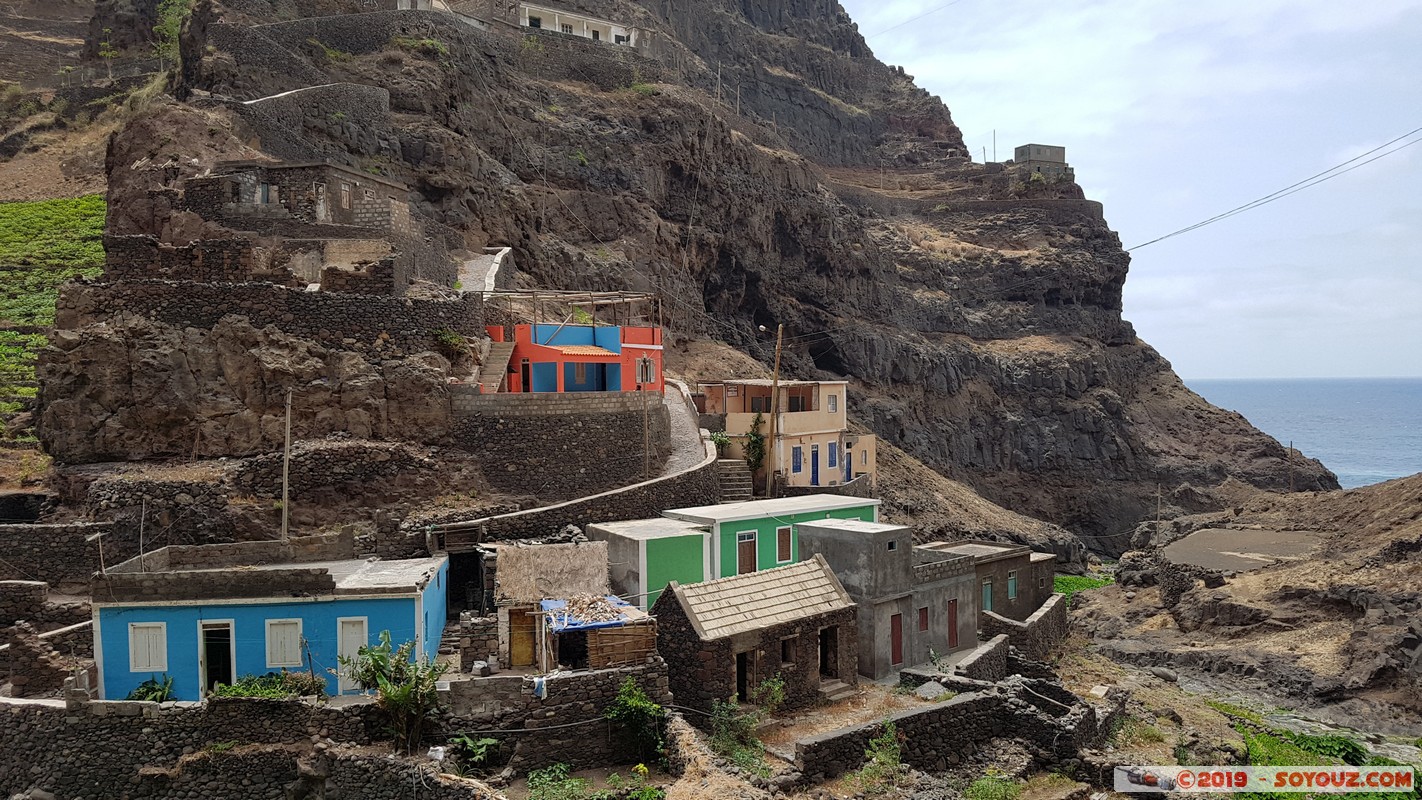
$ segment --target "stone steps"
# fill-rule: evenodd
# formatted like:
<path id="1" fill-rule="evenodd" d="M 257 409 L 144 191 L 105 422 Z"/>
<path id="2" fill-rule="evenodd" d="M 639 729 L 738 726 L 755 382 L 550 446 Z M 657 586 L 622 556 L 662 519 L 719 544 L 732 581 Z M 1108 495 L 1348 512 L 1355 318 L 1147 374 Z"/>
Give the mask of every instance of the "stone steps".
<path id="1" fill-rule="evenodd" d="M 721 493 L 721 503 L 748 501 L 753 498 L 754 488 L 751 476 L 744 462 L 738 459 L 718 459 L 717 464 Z"/>
<path id="2" fill-rule="evenodd" d="M 854 697 L 858 692 L 856 687 L 849 685 L 838 679 L 822 679 L 819 689 L 820 694 L 829 702 L 837 702 Z"/>
<path id="3" fill-rule="evenodd" d="M 486 361 L 481 371 L 481 380 L 485 392 L 508 391 L 505 382 L 508 365 L 514 349 L 514 342 L 492 342 Z"/>

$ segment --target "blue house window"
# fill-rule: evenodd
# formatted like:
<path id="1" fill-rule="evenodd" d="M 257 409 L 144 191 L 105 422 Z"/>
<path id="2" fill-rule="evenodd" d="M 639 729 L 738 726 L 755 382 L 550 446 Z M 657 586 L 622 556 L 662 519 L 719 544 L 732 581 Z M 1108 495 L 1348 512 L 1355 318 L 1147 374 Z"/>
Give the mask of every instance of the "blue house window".
<path id="1" fill-rule="evenodd" d="M 803 452 L 801 446 L 792 446 L 792 473 L 798 473 L 802 472 L 803 466 Z"/>
<path id="2" fill-rule="evenodd" d="M 830 442 L 828 445 L 828 467 L 838 467 L 838 444 L 834 442 Z"/>
<path id="3" fill-rule="evenodd" d="M 300 619 L 272 619 L 266 621 L 266 664 L 268 668 L 289 667 L 303 667 L 301 648 L 302 623 Z"/>
<path id="4" fill-rule="evenodd" d="M 167 672 L 166 633 L 166 622 L 130 623 L 129 628 L 129 671 L 137 673 L 146 672 Z"/>

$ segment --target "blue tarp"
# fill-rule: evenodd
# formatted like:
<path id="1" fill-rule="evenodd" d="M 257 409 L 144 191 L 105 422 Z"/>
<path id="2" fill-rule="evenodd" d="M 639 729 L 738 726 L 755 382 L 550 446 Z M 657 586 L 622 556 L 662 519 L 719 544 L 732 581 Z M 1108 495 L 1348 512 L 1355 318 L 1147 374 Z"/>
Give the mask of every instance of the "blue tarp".
<path id="1" fill-rule="evenodd" d="M 566 601 L 545 599 L 539 603 L 548 621 L 549 630 L 553 633 L 624 626 L 629 620 L 627 613 L 622 613 L 616 620 L 604 621 L 587 621 L 569 617 L 566 611 Z M 604 598 L 614 607 L 632 609 L 631 605 L 619 597 L 609 595 Z"/>

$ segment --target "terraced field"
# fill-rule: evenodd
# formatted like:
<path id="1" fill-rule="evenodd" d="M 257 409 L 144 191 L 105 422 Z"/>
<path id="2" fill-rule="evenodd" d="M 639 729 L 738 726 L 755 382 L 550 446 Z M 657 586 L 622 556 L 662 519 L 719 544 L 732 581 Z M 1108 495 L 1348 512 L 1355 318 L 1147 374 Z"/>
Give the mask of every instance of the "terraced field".
<path id="1" fill-rule="evenodd" d="M 56 301 L 61 284 L 76 277 L 98 275 L 102 270 L 104 255 L 102 243 L 106 206 L 101 194 L 79 198 L 0 204 L 0 419 L 21 410 L 36 391 L 34 365 L 37 354 L 47 341 L 45 332 L 54 321 Z"/>

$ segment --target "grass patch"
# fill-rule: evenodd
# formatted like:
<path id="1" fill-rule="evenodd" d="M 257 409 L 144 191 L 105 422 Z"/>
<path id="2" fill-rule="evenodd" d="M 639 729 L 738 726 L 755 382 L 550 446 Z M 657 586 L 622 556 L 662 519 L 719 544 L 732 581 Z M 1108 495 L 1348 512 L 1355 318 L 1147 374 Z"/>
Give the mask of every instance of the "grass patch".
<path id="1" fill-rule="evenodd" d="M 1084 576 L 1056 575 L 1054 579 L 1054 592 L 1064 594 L 1069 607 L 1074 596 L 1079 592 L 1097 589 L 1114 583 L 1113 578 L 1096 578 Z"/>
<path id="2" fill-rule="evenodd" d="M 964 795 L 967 800 L 1015 800 L 1021 792 L 1021 787 L 1017 782 L 1006 775 L 991 769 L 985 774 L 973 781 L 964 791 Z"/>
<path id="3" fill-rule="evenodd" d="M 1204 701 L 1206 705 L 1224 715 L 1233 719 L 1240 719 L 1255 723 L 1261 723 L 1263 719 L 1262 713 L 1246 707 L 1219 700 L 1209 699 Z"/>
<path id="4" fill-rule="evenodd" d="M 307 42 L 321 50 L 326 60 L 332 63 L 337 63 L 349 61 L 354 57 L 351 53 L 335 48 L 331 48 L 315 37 L 310 37 Z"/>
<path id="5" fill-rule="evenodd" d="M 904 773 L 903 769 L 900 737 L 895 724 L 889 720 L 884 720 L 877 735 L 871 739 L 864 753 L 866 762 L 854 775 L 854 780 L 861 792 L 867 795 L 880 794 L 896 786 Z"/>
<path id="6" fill-rule="evenodd" d="M 450 47 L 439 39 L 396 36 L 391 41 L 392 45 L 404 50 L 430 57 L 440 58 L 448 56 Z"/>

